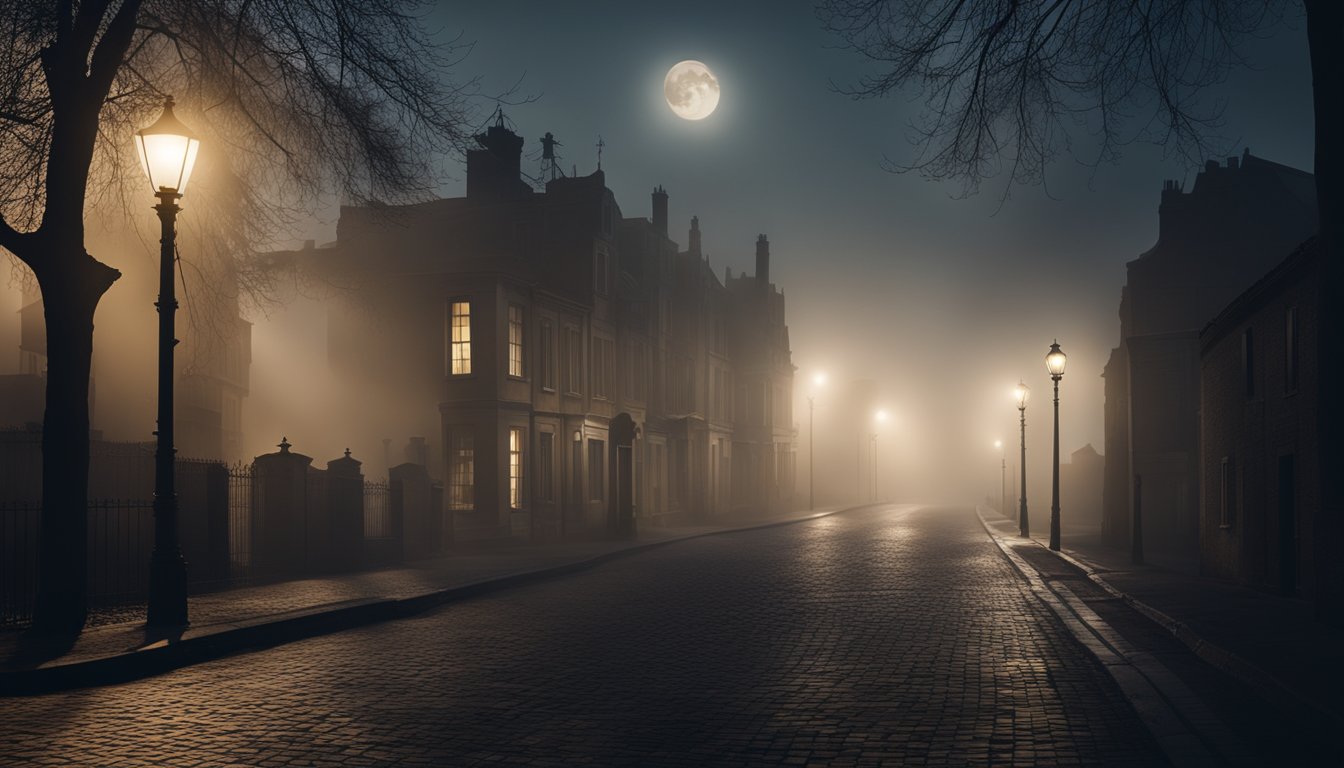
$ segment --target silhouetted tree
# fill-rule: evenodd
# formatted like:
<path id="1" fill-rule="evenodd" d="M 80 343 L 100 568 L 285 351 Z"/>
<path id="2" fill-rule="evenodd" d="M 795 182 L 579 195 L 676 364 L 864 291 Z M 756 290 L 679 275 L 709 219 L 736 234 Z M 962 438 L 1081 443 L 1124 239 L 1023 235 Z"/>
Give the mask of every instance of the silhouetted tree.
<path id="1" fill-rule="evenodd" d="M 423 4 L 414 0 L 100 0 L 52 2 L 0 0 L 0 245 L 30 268 L 45 303 L 48 363 L 43 434 L 43 498 L 35 630 L 70 633 L 81 628 L 86 616 L 86 528 L 89 452 L 89 384 L 94 313 L 100 299 L 120 275 L 85 251 L 85 215 L 120 199 L 143 207 L 152 202 L 132 154 L 132 131 L 154 120 L 166 93 L 176 96 L 179 116 L 205 139 L 191 205 L 205 208 L 211 191 L 227 210 L 215 232 L 225 237 L 223 249 L 241 249 L 270 230 L 278 211 L 314 203 L 325 188 L 353 200 L 411 198 L 429 190 L 439 153 L 461 148 L 473 83 L 457 84 L 449 75 L 460 49 L 436 45 L 423 29 Z"/>
<path id="2" fill-rule="evenodd" d="M 1315 179 L 1320 217 L 1318 244 L 1325 262 L 1318 321 L 1320 506 L 1314 520 L 1318 606 L 1331 621 L 1344 620 L 1344 559 L 1335 551 L 1344 531 L 1344 503 L 1332 470 L 1344 463 L 1344 358 L 1335 347 L 1344 336 L 1344 263 L 1339 232 L 1344 216 L 1344 1 L 1324 0 L 821 0 L 818 11 L 826 27 L 879 66 L 879 73 L 861 81 L 849 92 L 858 97 L 879 97 L 910 87 L 922 94 L 926 106 L 915 127 L 921 152 L 913 162 L 893 166 L 897 170 L 917 170 L 935 178 L 960 180 L 969 193 L 986 177 L 1007 168 L 1011 182 L 1041 182 L 1047 162 L 1069 146 L 1068 121 L 1077 121 L 1097 135 L 1097 159 L 1111 159 L 1118 145 L 1137 138 L 1165 143 L 1198 163 L 1214 114 L 1201 111 L 1203 91 L 1241 63 L 1239 48 L 1250 35 L 1267 30 L 1293 9 L 1305 15 L 1312 74 L 1315 133 Z"/>

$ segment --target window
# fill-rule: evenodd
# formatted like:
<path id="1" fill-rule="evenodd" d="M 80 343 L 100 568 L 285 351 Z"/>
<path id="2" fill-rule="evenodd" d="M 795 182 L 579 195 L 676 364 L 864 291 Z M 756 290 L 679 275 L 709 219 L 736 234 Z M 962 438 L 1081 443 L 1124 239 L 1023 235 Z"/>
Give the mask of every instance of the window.
<path id="1" fill-rule="evenodd" d="M 564 384 L 566 392 L 572 394 L 580 394 L 582 390 L 582 362 L 583 358 L 582 337 L 578 328 L 570 326 L 566 329 L 565 346 L 563 352 L 565 359 L 565 377 Z"/>
<path id="2" fill-rule="evenodd" d="M 608 287 L 608 255 L 605 249 L 598 249 L 595 255 L 594 264 L 594 289 L 599 293 L 603 294 L 607 293 Z"/>
<path id="3" fill-rule="evenodd" d="M 1248 328 L 1243 331 L 1242 344 L 1242 355 L 1245 396 L 1249 398 L 1255 397 L 1254 337 L 1252 328 Z"/>
<path id="4" fill-rule="evenodd" d="M 1221 489 L 1220 528 L 1231 528 L 1235 520 L 1236 506 L 1236 476 L 1235 467 L 1230 457 L 1223 457 L 1221 463 Z"/>
<path id="5" fill-rule="evenodd" d="M 1298 338 L 1297 307 L 1288 307 L 1285 312 L 1285 393 L 1292 393 L 1298 390 Z"/>
<path id="6" fill-rule="evenodd" d="M 540 440 L 539 447 L 539 465 L 538 470 L 539 486 L 538 490 L 540 499 L 550 502 L 555 500 L 554 489 L 554 434 L 550 432 L 542 432 L 539 436 Z"/>
<path id="7" fill-rule="evenodd" d="M 542 319 L 540 323 L 540 349 L 541 385 L 544 390 L 555 391 L 555 362 L 554 347 L 555 341 L 552 325 L 550 319 Z"/>
<path id="8" fill-rule="evenodd" d="M 523 337 L 524 333 L 523 307 L 511 304 L 508 309 L 508 372 L 509 376 L 522 378 L 525 374 Z"/>
<path id="9" fill-rule="evenodd" d="M 614 341 L 595 337 L 592 342 L 592 359 L 591 384 L 593 396 L 598 398 L 612 399 L 614 387 L 615 370 L 614 361 Z"/>
<path id="10" fill-rule="evenodd" d="M 454 433 L 451 438 L 449 503 L 452 510 L 470 510 L 474 508 L 474 456 L 473 435 L 465 433 Z"/>
<path id="11" fill-rule="evenodd" d="M 523 482 L 523 463 L 524 429 L 512 426 L 509 431 L 509 499 L 510 507 L 514 509 L 522 509 L 524 501 Z"/>
<path id="12" fill-rule="evenodd" d="M 450 305 L 448 371 L 449 375 L 466 375 L 471 373 L 471 352 L 470 301 L 452 301 Z"/>
<path id="13" fill-rule="evenodd" d="M 593 501 L 603 501 L 606 497 L 605 478 L 604 441 L 589 439 L 588 444 L 588 458 L 589 498 Z"/>

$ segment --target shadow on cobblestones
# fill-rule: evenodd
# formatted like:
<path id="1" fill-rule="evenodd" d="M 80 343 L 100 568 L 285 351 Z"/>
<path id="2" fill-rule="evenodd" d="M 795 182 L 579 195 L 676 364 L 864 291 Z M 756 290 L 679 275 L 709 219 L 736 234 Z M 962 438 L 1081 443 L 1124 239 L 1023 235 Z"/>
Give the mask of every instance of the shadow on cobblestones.
<path id="1" fill-rule="evenodd" d="M 25 766 L 45 759 L 68 765 L 144 764 L 257 765 L 744 765 L 768 763 L 974 765 L 1155 765 L 1164 762 L 1152 739 L 1101 668 L 1042 607 L 984 534 L 970 510 L 886 507 L 789 526 L 695 540 L 613 562 L 587 572 L 466 601 L 419 617 L 327 636 L 117 687 L 7 702 L 7 716 L 0 727 L 0 763 Z M 74 712 L 67 718 L 48 720 L 54 711 Z"/>

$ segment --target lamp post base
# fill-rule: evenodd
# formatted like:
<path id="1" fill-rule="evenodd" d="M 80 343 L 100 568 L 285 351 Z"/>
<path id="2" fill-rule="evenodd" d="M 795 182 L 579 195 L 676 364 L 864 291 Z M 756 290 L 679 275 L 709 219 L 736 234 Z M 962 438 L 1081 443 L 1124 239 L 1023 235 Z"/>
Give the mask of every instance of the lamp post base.
<path id="1" fill-rule="evenodd" d="M 185 627 L 188 623 L 187 596 L 187 563 L 179 552 L 154 552 L 151 557 L 149 590 L 147 612 L 147 626 L 163 628 Z"/>

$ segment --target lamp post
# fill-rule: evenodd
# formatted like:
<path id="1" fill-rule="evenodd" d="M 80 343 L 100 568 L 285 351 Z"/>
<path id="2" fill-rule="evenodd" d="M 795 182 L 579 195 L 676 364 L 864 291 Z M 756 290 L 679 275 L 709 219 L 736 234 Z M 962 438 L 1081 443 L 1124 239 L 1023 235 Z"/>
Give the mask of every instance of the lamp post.
<path id="1" fill-rule="evenodd" d="M 1054 416 L 1051 517 L 1050 524 L 1050 550 L 1059 551 L 1061 545 L 1060 536 L 1059 467 L 1060 463 L 1059 448 L 1059 383 L 1065 371 L 1066 359 L 1056 340 L 1052 345 L 1046 357 L 1046 364 L 1054 385 Z"/>
<path id="2" fill-rule="evenodd" d="M 1030 389 L 1020 381 L 1015 391 L 1015 396 L 1018 402 L 1018 408 L 1020 415 L 1020 488 L 1019 511 L 1019 534 L 1024 538 L 1030 536 L 1026 486 L 1025 416 L 1025 412 L 1030 395 Z"/>
<path id="3" fill-rule="evenodd" d="M 809 408 L 809 511 L 815 510 L 814 475 L 814 406 L 815 391 L 807 396 Z M 827 377 L 824 372 L 817 372 L 813 378 L 814 387 L 818 389 L 826 384 Z"/>
<path id="4" fill-rule="evenodd" d="M 187 566 L 180 549 L 178 533 L 178 508 L 174 476 L 174 379 L 175 313 L 178 306 L 175 296 L 175 219 L 180 209 L 176 201 L 182 196 L 191 174 L 200 144 L 199 139 L 173 115 L 173 98 L 167 97 L 160 117 L 155 123 L 137 132 L 136 145 L 142 166 L 159 201 L 155 208 L 161 223 L 160 286 L 156 307 L 159 315 L 159 359 L 154 501 L 155 541 L 151 559 L 147 622 L 150 627 L 181 627 L 188 623 L 186 590 Z"/>
<path id="5" fill-rule="evenodd" d="M 996 440 L 993 446 L 1001 451 L 1001 491 L 998 510 L 1002 514 L 1006 514 L 1006 451 L 1002 440 Z"/>

